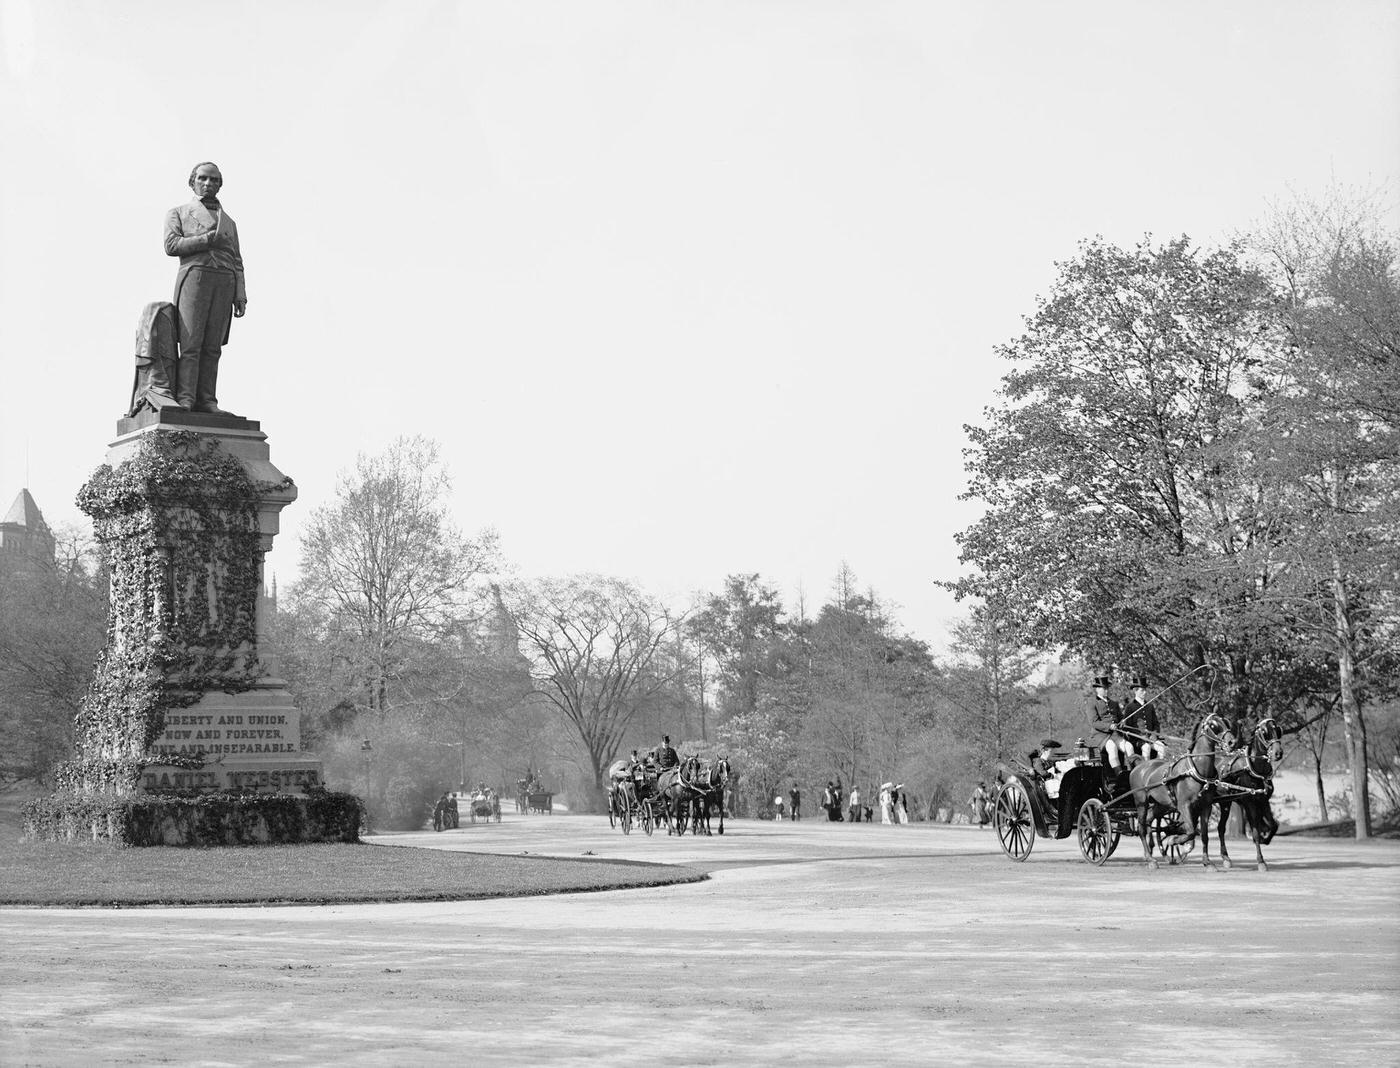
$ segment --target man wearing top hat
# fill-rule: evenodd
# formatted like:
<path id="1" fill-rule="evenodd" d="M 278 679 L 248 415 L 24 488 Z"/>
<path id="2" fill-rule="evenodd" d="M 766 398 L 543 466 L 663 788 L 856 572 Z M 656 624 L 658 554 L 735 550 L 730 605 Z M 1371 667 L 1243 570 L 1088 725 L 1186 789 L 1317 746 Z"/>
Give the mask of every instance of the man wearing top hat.
<path id="1" fill-rule="evenodd" d="M 1106 761 L 1112 773 L 1115 794 L 1127 792 L 1126 765 L 1133 755 L 1133 747 L 1120 732 L 1119 725 L 1122 714 L 1121 705 L 1110 697 L 1111 677 L 1105 673 L 1093 678 L 1093 689 L 1086 702 L 1086 711 L 1095 733 L 1093 740 L 1094 747 L 1102 749 Z"/>
<path id="2" fill-rule="evenodd" d="M 680 761 L 677 752 L 671 745 L 669 735 L 663 737 L 662 743 L 656 750 L 656 760 L 658 768 L 663 771 L 669 768 L 679 765 Z"/>
<path id="3" fill-rule="evenodd" d="M 187 180 L 195 199 L 171 209 L 164 220 L 164 252 L 179 259 L 174 299 L 178 322 L 179 356 L 175 399 L 182 407 L 207 414 L 228 415 L 216 404 L 216 384 L 222 347 L 228 340 L 232 318 L 245 315 L 247 297 L 237 228 L 217 197 L 224 181 L 218 167 L 210 161 L 196 165 Z"/>
<path id="4" fill-rule="evenodd" d="M 1144 759 L 1162 759 L 1166 753 L 1160 741 L 1159 724 L 1154 704 L 1147 700 L 1147 678 L 1143 675 L 1135 675 L 1131 681 L 1133 695 L 1124 703 L 1120 722 L 1122 731 L 1132 744 L 1137 745 Z"/>

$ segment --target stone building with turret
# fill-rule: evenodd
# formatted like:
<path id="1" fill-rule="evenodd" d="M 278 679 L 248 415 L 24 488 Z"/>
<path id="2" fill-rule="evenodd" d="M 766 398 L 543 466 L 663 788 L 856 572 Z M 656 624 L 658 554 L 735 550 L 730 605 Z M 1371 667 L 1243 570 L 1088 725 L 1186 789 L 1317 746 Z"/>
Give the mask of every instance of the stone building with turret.
<path id="1" fill-rule="evenodd" d="M 39 507 L 27 489 L 22 489 L 0 522 L 0 566 L 13 567 L 38 564 L 51 566 L 55 560 L 56 540 Z"/>

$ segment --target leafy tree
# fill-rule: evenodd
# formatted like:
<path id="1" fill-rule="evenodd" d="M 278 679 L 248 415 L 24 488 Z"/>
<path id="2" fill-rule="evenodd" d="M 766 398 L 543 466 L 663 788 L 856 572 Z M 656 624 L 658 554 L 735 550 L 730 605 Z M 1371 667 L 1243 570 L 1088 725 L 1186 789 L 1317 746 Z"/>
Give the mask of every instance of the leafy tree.
<path id="1" fill-rule="evenodd" d="M 833 768 L 848 783 L 897 773 L 909 740 L 930 721 L 932 684 L 937 671 L 925 644 L 900 632 L 873 592 L 855 594 L 853 576 L 844 564 L 838 575 L 833 596 L 846 598 L 824 605 L 813 622 L 799 629 L 801 656 L 794 658 L 796 673 L 804 679 L 808 706 L 801 726 L 800 748 L 805 769 L 819 780 L 829 777 Z"/>
<path id="2" fill-rule="evenodd" d="M 722 710 L 728 716 L 752 711 L 757 705 L 761 679 L 771 670 L 770 659 L 785 630 L 781 600 L 775 591 L 763 585 L 756 573 L 728 575 L 723 593 L 711 596 L 689 621 L 688 630 L 719 664 Z"/>
<path id="3" fill-rule="evenodd" d="M 1325 199 L 1281 205 L 1253 240 L 1265 256 L 1284 295 L 1284 314 L 1291 344 L 1260 372 L 1263 433 L 1272 446 L 1263 457 L 1271 473 L 1286 489 L 1288 579 L 1273 591 L 1322 642 L 1334 673 L 1334 687 L 1352 768 L 1357 837 L 1367 838 L 1370 826 L 1366 729 L 1363 708 L 1368 690 L 1378 697 L 1394 691 L 1400 554 L 1400 282 L 1394 240 L 1380 227 L 1378 206 L 1369 198 L 1335 190 Z"/>
<path id="4" fill-rule="evenodd" d="M 960 596 L 980 596 L 1003 619 L 1016 619 L 1020 639 L 1039 648 L 1065 650 L 1082 658 L 1170 680 L 1207 662 L 1222 667 L 1230 683 L 1213 696 L 1233 700 L 1236 712 L 1289 703 L 1300 693 L 1296 657 L 1278 654 L 1279 608 L 1259 595 L 1272 579 L 1273 560 L 1250 550 L 1275 538 L 1276 487 L 1260 482 L 1238 452 L 1252 373 L 1280 338 L 1274 290 L 1236 247 L 1204 252 L 1183 238 L 1156 247 L 1146 240 L 1130 251 L 1091 240 L 1066 264 L 1020 338 L 998 350 L 1014 366 L 1003 379 L 1000 406 L 988 410 L 986 426 L 968 428 L 969 497 L 985 502 L 984 517 L 959 536 L 963 561 L 976 570 L 953 586 Z M 1181 686 L 1169 694 L 1168 720 L 1181 724 L 1192 716 L 1205 687 Z"/>
<path id="5" fill-rule="evenodd" d="M 783 786 L 793 772 L 795 751 L 794 736 L 800 712 L 793 700 L 793 692 L 780 685 L 768 684 L 761 688 L 753 708 L 739 711 L 719 726 L 717 733 L 721 747 L 726 751 L 738 776 L 740 796 L 753 812 L 766 818 L 772 815 L 774 797 L 785 793 Z"/>
<path id="6" fill-rule="evenodd" d="M 92 677 L 94 661 L 105 639 L 106 583 L 97 566 L 92 539 L 75 531 L 57 531 L 55 558 L 21 556 L 0 558 L 0 742 L 0 783 L 45 775 L 70 749 L 73 718 Z"/>
<path id="7" fill-rule="evenodd" d="M 1014 755 L 1013 747 L 1033 725 L 1032 715 L 1040 699 L 1028 680 L 1043 658 L 1020 643 L 1013 628 L 986 606 L 978 606 L 953 628 L 951 649 L 954 660 L 946 672 L 940 689 L 948 712 L 944 719 L 968 748 L 977 770 L 983 772 Z"/>
<path id="8" fill-rule="evenodd" d="M 531 659 L 536 691 L 575 730 L 586 759 L 594 808 L 602 808 L 607 766 L 616 758 L 641 705 L 671 683 L 684 666 L 664 657 L 666 647 L 684 627 L 684 617 L 673 614 L 647 595 L 622 580 L 591 575 L 559 580 L 543 580 L 514 588 L 508 596 L 509 610 L 527 656 Z"/>

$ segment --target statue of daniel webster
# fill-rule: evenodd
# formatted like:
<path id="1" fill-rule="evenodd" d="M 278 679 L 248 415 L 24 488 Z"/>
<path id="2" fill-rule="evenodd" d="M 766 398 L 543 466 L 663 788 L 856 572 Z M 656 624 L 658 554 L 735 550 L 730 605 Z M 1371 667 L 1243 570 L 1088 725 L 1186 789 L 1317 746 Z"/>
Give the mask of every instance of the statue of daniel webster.
<path id="1" fill-rule="evenodd" d="M 219 168 L 211 162 L 200 163 L 192 170 L 188 182 L 196 198 L 169 211 L 164 222 L 164 252 L 180 259 L 173 302 L 177 312 L 179 351 L 176 391 L 177 402 L 184 408 L 208 414 L 230 414 L 217 407 L 216 392 L 218 365 L 223 345 L 228 341 L 232 317 L 243 317 L 247 303 L 243 265 L 236 226 L 217 198 L 223 181 Z"/>

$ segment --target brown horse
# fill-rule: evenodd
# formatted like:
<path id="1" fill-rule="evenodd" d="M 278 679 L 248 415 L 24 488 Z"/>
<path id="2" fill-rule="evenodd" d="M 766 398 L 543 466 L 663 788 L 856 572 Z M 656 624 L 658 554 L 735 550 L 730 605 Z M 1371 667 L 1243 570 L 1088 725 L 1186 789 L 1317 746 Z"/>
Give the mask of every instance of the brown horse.
<path id="1" fill-rule="evenodd" d="M 697 757 L 689 756 L 674 767 L 669 767 L 657 776 L 657 800 L 666 817 L 666 834 L 685 834 L 690 810 L 690 801 L 697 795 L 689 781 L 693 777 L 700 762 Z"/>
<path id="2" fill-rule="evenodd" d="M 1264 717 L 1257 722 L 1249 732 L 1245 749 L 1234 754 L 1220 765 L 1219 771 L 1222 787 L 1216 801 L 1220 809 L 1218 840 L 1222 865 L 1228 870 L 1232 865 L 1225 843 L 1226 826 L 1232 805 L 1237 804 L 1242 808 L 1256 847 L 1256 869 L 1262 872 L 1269 870 L 1262 854 L 1262 845 L 1271 841 L 1278 828 L 1269 800 L 1272 794 L 1274 773 L 1282 758 L 1282 732 L 1273 717 Z"/>
<path id="3" fill-rule="evenodd" d="M 722 757 L 713 763 L 706 761 L 699 762 L 687 783 L 695 793 L 691 801 L 692 832 L 711 835 L 710 820 L 711 805 L 719 805 L 719 834 L 724 835 L 724 792 L 730 776 L 730 765 L 727 757 Z"/>
<path id="4" fill-rule="evenodd" d="M 1217 781 L 1216 754 L 1236 747 L 1236 737 L 1228 722 L 1218 712 L 1210 712 L 1198 722 L 1192 736 L 1190 753 L 1178 758 L 1138 762 L 1129 773 L 1129 781 L 1136 803 L 1138 825 L 1146 862 L 1151 869 L 1159 868 L 1152 851 L 1150 814 L 1154 817 L 1175 812 L 1185 832 L 1167 838 L 1164 844 L 1189 847 L 1199 833 L 1202 843 L 1204 869 L 1214 871 L 1208 852 L 1208 817 L 1215 800 Z"/>

